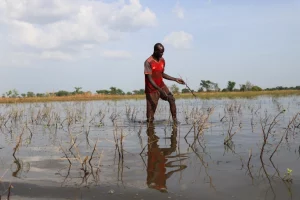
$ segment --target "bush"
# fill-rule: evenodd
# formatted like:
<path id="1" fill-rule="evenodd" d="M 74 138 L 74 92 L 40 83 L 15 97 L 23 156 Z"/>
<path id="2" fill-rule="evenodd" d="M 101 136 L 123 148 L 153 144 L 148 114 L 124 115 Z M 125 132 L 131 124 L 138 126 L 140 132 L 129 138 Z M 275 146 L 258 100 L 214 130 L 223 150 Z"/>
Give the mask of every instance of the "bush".
<path id="1" fill-rule="evenodd" d="M 204 91 L 203 87 L 202 87 L 198 89 L 198 92 L 203 92 Z"/>
<path id="2" fill-rule="evenodd" d="M 184 88 L 184 90 L 183 88 L 181 92 L 184 93 L 189 93 L 190 91 L 186 88 Z"/>
<path id="3" fill-rule="evenodd" d="M 36 95 L 32 92 L 27 92 L 27 97 L 34 97 Z"/>
<path id="4" fill-rule="evenodd" d="M 259 86 L 253 86 L 251 90 L 254 91 L 262 91 L 262 87 L 261 89 Z"/>
<path id="5" fill-rule="evenodd" d="M 36 96 L 39 97 L 45 97 L 45 94 L 41 93 L 37 93 Z"/>
<path id="6" fill-rule="evenodd" d="M 56 91 L 56 96 L 68 96 L 69 94 L 69 92 L 67 91 L 61 90 L 57 92 Z"/>

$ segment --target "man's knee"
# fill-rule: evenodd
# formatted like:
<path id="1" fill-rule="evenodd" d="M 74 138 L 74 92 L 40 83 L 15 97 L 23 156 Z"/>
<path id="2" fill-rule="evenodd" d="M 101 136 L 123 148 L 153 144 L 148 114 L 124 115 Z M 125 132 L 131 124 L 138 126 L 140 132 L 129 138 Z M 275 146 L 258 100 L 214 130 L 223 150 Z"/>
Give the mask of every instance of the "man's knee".
<path id="1" fill-rule="evenodd" d="M 171 102 L 175 102 L 175 99 L 172 93 L 169 93 L 168 96 L 168 100 L 171 104 Z"/>

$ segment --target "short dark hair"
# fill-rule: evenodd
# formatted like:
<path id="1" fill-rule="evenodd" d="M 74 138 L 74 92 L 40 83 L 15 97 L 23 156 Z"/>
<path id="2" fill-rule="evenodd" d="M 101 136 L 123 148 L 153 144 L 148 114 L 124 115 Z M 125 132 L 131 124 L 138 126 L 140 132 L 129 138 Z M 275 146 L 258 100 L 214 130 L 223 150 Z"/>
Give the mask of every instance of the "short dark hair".
<path id="1" fill-rule="evenodd" d="M 154 51 L 158 49 L 160 47 L 164 48 L 164 46 L 160 43 L 156 43 L 154 46 Z"/>

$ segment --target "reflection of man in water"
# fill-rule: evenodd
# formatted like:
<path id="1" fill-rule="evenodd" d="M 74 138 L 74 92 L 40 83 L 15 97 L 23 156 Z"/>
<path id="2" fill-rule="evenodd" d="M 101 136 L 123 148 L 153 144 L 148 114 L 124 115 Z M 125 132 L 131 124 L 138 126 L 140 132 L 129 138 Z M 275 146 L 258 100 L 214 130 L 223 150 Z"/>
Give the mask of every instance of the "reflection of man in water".
<path id="1" fill-rule="evenodd" d="M 155 128 L 152 122 L 148 126 L 147 132 L 148 136 L 148 155 L 147 178 L 147 184 L 149 188 L 157 189 L 158 190 L 162 192 L 167 192 L 166 181 L 174 172 L 180 171 L 186 168 L 186 166 L 184 165 L 172 165 L 173 162 L 180 161 L 178 160 L 168 162 L 168 156 L 175 151 L 176 151 L 177 143 L 177 129 L 175 125 L 173 127 L 171 138 L 171 146 L 168 148 L 159 148 L 158 144 L 158 139 L 159 139 L 155 134 L 154 130 Z M 166 167 L 179 167 L 179 169 L 171 171 L 166 174 Z M 180 155 L 178 156 L 174 156 L 176 157 L 180 157 Z"/>

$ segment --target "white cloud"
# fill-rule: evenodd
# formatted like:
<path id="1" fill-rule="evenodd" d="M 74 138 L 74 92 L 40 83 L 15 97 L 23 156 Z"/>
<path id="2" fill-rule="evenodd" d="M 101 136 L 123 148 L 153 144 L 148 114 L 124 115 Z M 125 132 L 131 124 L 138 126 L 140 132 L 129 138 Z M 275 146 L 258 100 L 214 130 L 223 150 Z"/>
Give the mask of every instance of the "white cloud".
<path id="1" fill-rule="evenodd" d="M 192 45 L 191 44 L 193 40 L 193 36 L 190 34 L 183 31 L 180 31 L 176 32 L 172 32 L 164 38 L 163 42 L 172 46 L 177 49 L 186 49 L 191 48 Z"/>
<path id="2" fill-rule="evenodd" d="M 129 52 L 125 51 L 118 51 L 106 50 L 108 51 L 104 51 L 102 54 L 102 56 L 110 59 L 128 59 L 132 58 L 132 56 Z"/>
<path id="3" fill-rule="evenodd" d="M 110 15 L 109 22 L 109 27 L 113 29 L 113 30 L 124 31 L 132 31 L 140 29 L 140 27 L 149 26 L 151 27 L 156 25 L 156 15 L 148 8 L 143 9 L 141 4 L 140 4 L 139 0 L 130 0 L 130 4 L 129 5 L 125 5 L 120 8 L 118 7 L 114 9 L 108 14 Z"/>
<path id="4" fill-rule="evenodd" d="M 42 52 L 41 57 L 42 59 L 57 60 L 62 60 L 69 61 L 73 60 L 72 56 L 70 54 L 64 53 L 60 51 L 44 51 L 46 52 Z"/>
<path id="5" fill-rule="evenodd" d="M 100 1 L 80 0 L 49 0 L 45 1 L 39 0 L 0 0 L 0 34 L 5 35 L 5 39 L 9 45 L 15 48 L 20 48 L 33 50 L 41 58 L 71 60 L 71 56 L 77 56 L 83 50 L 93 49 L 94 46 L 98 46 L 111 40 L 116 40 L 121 38 L 124 33 L 135 31 L 145 28 L 155 26 L 157 22 L 155 13 L 140 4 L 139 0 L 129 0 L 128 3 L 122 0 L 111 3 L 105 3 Z"/>
<path id="6" fill-rule="evenodd" d="M 0 66 L 6 67 L 15 66 L 26 66 L 26 67 L 30 66 L 31 59 L 32 60 L 37 58 L 37 55 L 31 53 L 19 52 L 4 52 L 6 53 L 1 53 L 0 57 L 1 61 Z"/>
<path id="7" fill-rule="evenodd" d="M 0 5 L 0 9 L 4 10 L 5 16 L 9 19 L 13 19 L 25 21 L 32 23 L 42 24 L 45 23 L 49 23 L 57 21 L 64 18 L 72 13 L 73 7 L 69 5 L 68 0 L 61 1 L 57 0 L 44 1 L 36 0 L 22 0 L 24 1 L 16 0 L 1 0 Z"/>
<path id="8" fill-rule="evenodd" d="M 176 14 L 176 15 L 179 19 L 183 19 L 184 17 L 184 10 L 180 5 L 178 1 L 175 6 L 172 11 L 174 11 L 172 12 Z"/>

